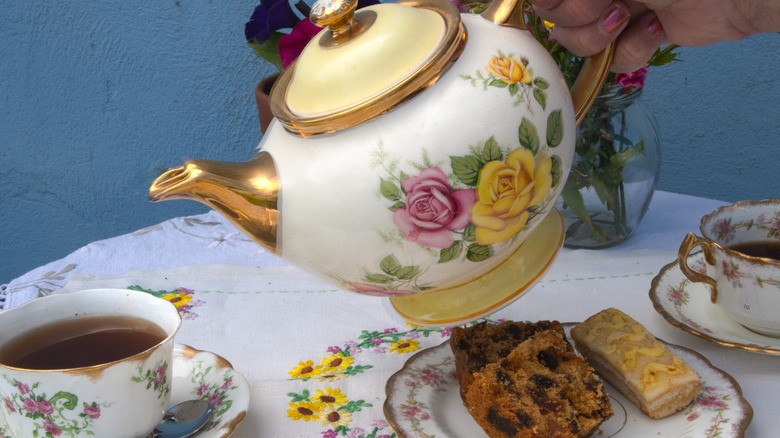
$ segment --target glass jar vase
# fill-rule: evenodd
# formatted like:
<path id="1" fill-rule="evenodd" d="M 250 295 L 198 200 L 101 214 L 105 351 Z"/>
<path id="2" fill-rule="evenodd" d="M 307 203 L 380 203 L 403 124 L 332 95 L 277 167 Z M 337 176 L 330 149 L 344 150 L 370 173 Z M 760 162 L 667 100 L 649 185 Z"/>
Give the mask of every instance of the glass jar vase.
<path id="1" fill-rule="evenodd" d="M 563 215 L 566 228 L 564 246 L 572 248 L 603 248 L 619 244 L 629 238 L 636 229 L 646 212 L 656 187 L 660 169 L 661 150 L 657 121 L 647 105 L 641 100 L 642 88 L 628 91 L 619 86 L 608 87 L 597 99 L 578 127 L 575 154 L 571 172 L 556 206 Z"/>

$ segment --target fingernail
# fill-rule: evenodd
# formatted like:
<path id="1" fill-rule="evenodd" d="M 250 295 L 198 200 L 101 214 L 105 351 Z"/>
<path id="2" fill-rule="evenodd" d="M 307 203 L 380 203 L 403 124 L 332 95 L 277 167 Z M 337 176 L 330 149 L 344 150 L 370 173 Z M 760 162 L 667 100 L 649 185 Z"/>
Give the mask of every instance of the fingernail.
<path id="1" fill-rule="evenodd" d="M 658 17 L 654 17 L 648 25 L 647 28 L 648 33 L 653 36 L 657 36 L 661 34 L 664 30 L 662 25 Z"/>
<path id="2" fill-rule="evenodd" d="M 604 30 L 608 33 L 612 33 L 616 31 L 624 25 L 628 20 L 630 16 L 629 12 L 625 8 L 615 5 L 609 12 L 604 19 L 602 23 L 603 23 Z"/>

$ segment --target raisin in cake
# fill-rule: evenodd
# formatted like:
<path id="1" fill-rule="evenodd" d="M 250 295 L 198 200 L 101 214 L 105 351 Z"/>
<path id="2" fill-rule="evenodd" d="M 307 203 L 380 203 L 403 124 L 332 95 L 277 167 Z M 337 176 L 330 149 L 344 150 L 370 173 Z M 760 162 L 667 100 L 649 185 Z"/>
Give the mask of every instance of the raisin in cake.
<path id="1" fill-rule="evenodd" d="M 533 323 L 526 322 L 505 321 L 497 324 L 482 322 L 469 327 L 454 327 L 450 339 L 450 344 L 455 360 L 455 375 L 460 384 L 461 396 L 464 395 L 471 381 L 473 373 L 479 371 L 491 362 L 496 362 L 504 358 L 523 341 L 538 332 L 546 330 L 555 330 L 563 335 L 564 329 L 559 321 L 541 321 Z"/>
<path id="2" fill-rule="evenodd" d="M 663 418 L 682 409 L 695 399 L 700 389 L 700 380 L 698 375 L 678 356 L 669 350 L 664 343 L 660 342 L 642 325 L 618 309 L 610 308 L 597 313 L 572 329 L 571 334 L 577 348 L 600 375 L 636 404 L 651 418 Z"/>

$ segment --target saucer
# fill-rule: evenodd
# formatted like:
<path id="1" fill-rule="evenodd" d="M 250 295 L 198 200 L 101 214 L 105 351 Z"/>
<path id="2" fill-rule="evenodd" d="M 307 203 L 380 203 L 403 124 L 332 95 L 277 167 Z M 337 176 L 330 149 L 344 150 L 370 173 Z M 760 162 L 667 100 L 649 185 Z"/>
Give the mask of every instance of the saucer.
<path id="1" fill-rule="evenodd" d="M 554 208 L 543 220 L 511 257 L 491 271 L 477 279 L 466 284 L 410 295 L 389 297 L 390 310 L 409 323 L 426 326 L 442 326 L 455 325 L 474 320 L 497 311 L 513 302 L 532 287 L 549 268 L 562 247 L 564 240 L 564 227 L 562 215 Z"/>
<path id="2" fill-rule="evenodd" d="M 715 367 L 704 357 L 690 349 L 667 343 L 668 348 L 687 362 L 700 375 L 703 390 L 692 404 L 675 414 L 660 420 L 652 419 L 610 385 L 605 383 L 615 414 L 602 424 L 594 436 L 605 437 L 701 437 L 742 438 L 752 419 L 753 411 L 749 403 L 743 398 L 740 387 L 730 375 Z M 419 352 L 410 358 L 402 368 L 390 378 L 386 386 L 385 417 L 400 438 L 418 437 L 480 438 L 488 436 L 468 413 L 460 397 L 459 384 L 454 375 L 455 367 L 453 354 L 448 342 Z M 565 324 L 567 331 L 574 324 Z"/>
<path id="3" fill-rule="evenodd" d="M 183 344 L 174 344 L 170 406 L 196 398 L 207 400 L 212 406 L 216 405 L 211 421 L 199 432 L 192 436 L 196 438 L 228 438 L 247 414 L 250 396 L 249 386 L 244 377 L 234 370 L 229 362 L 216 354 L 195 349 Z M 4 416 L 0 415 L 0 438 L 14 438 L 7 430 Z"/>
<path id="4" fill-rule="evenodd" d="M 657 312 L 661 314 L 667 321 L 676 327 L 714 343 L 729 347 L 748 351 L 773 355 L 780 355 L 780 339 L 764 336 L 749 330 L 729 317 L 721 308 L 710 301 L 710 287 L 705 284 L 691 281 L 684 275 L 675 261 L 663 267 L 657 276 L 653 279 L 649 295 Z M 688 264 L 692 267 L 704 264 L 703 253 L 699 252 L 689 256 Z"/>

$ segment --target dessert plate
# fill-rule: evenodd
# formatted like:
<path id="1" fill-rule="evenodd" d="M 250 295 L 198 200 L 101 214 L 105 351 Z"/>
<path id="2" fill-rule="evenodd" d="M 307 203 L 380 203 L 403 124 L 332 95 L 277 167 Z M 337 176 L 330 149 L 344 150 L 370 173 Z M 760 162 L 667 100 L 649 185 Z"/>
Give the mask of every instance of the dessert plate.
<path id="1" fill-rule="evenodd" d="M 407 322 L 425 326 L 449 326 L 471 321 L 495 312 L 508 305 L 532 288 L 549 268 L 562 247 L 564 240 L 563 218 L 557 210 L 553 209 L 512 256 L 494 269 L 477 279 L 462 285 L 409 295 L 389 298 L 391 310 Z"/>
<path id="2" fill-rule="evenodd" d="M 664 419 L 654 420 L 647 416 L 609 384 L 605 384 L 615 412 L 614 416 L 605 422 L 593 436 L 606 437 L 707 437 L 734 438 L 743 437 L 753 415 L 752 408 L 742 395 L 740 387 L 730 375 L 715 367 L 705 358 L 692 350 L 671 344 L 666 344 L 670 349 L 686 361 L 702 378 L 702 391 L 694 402 L 683 410 Z M 440 345 L 417 353 L 408 360 L 401 370 L 391 376 L 386 386 L 385 417 L 395 430 L 399 438 L 408 437 L 422 437 L 475 438 L 487 436 L 468 413 L 460 398 L 458 381 L 454 378 L 454 358 L 447 341 Z M 574 324 L 565 324 L 567 331 Z"/>
<path id="3" fill-rule="evenodd" d="M 170 406 L 195 398 L 207 400 L 215 408 L 211 421 L 193 438 L 228 438 L 246 415 L 249 404 L 250 393 L 249 386 L 244 377 L 234 370 L 229 362 L 216 354 L 195 349 L 183 344 L 175 344 L 174 351 Z M 4 417 L 0 414 L 0 438 L 14 438 L 7 430 Z"/>
<path id="4" fill-rule="evenodd" d="M 692 282 L 684 275 L 676 261 L 663 267 L 652 282 L 649 296 L 656 310 L 672 325 L 709 341 L 723 346 L 772 355 L 780 355 L 780 338 L 769 337 L 753 332 L 735 321 L 710 300 L 710 286 L 702 283 Z M 694 269 L 704 264 L 703 253 L 699 252 L 689 256 L 689 266 Z"/>

